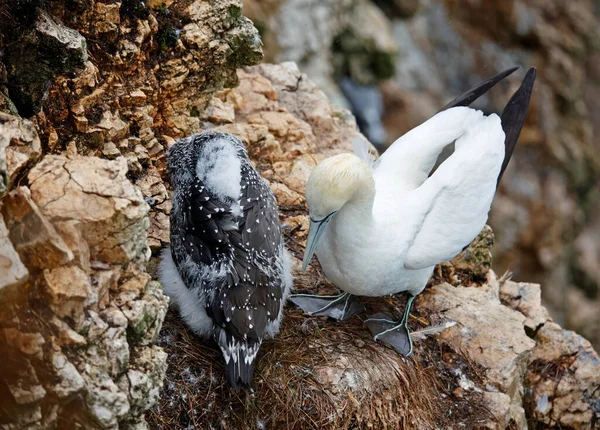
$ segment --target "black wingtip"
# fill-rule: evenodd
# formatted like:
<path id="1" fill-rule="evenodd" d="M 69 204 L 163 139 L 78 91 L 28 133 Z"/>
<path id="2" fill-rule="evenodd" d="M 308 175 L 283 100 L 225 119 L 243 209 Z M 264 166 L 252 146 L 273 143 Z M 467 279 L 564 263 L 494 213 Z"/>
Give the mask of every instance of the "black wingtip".
<path id="1" fill-rule="evenodd" d="M 526 117 L 537 73 L 535 67 L 531 67 L 526 74 L 519 89 L 514 94 L 509 101 L 503 111 L 500 117 L 503 130 L 505 134 L 505 156 L 497 182 L 497 187 L 507 167 L 516 145 Z"/>
<path id="2" fill-rule="evenodd" d="M 519 67 L 515 66 L 504 71 L 480 83 L 454 99 L 440 110 L 443 111 L 453 107 L 462 106 L 468 106 L 492 88 L 499 82 L 519 69 Z"/>

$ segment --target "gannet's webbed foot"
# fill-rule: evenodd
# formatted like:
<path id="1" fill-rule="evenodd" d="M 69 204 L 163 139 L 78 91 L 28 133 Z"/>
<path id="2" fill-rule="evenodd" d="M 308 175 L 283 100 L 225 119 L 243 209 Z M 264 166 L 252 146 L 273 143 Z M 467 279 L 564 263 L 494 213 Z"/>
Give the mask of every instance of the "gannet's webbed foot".
<path id="1" fill-rule="evenodd" d="M 390 316 L 383 313 L 378 313 L 369 317 L 365 322 L 375 341 L 379 340 L 389 345 L 401 353 L 407 356 L 411 355 L 413 350 L 412 340 L 406 324 L 399 324 L 398 321 L 393 321 Z"/>
<path id="2" fill-rule="evenodd" d="M 290 296 L 289 300 L 305 312 L 313 316 L 325 316 L 333 318 L 337 320 L 345 320 L 365 310 L 364 306 L 355 300 L 355 296 L 343 292 L 342 294 L 334 296 L 321 296 L 309 294 L 295 294 Z"/>
<path id="3" fill-rule="evenodd" d="M 413 351 L 413 343 L 408 328 L 408 318 L 411 306 L 416 297 L 411 294 L 408 298 L 402 320 L 399 322 L 395 321 L 389 316 L 383 313 L 378 313 L 371 316 L 365 321 L 368 328 L 376 341 L 378 340 L 388 344 L 401 353 L 407 356 L 411 355 Z"/>

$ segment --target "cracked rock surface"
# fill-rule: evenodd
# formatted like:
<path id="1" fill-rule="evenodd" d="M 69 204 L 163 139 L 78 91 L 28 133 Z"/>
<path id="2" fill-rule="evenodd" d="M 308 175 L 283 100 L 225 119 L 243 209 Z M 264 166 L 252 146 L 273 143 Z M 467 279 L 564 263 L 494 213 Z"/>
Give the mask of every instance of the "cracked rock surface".
<path id="1" fill-rule="evenodd" d="M 546 310 L 540 303 L 540 285 L 507 281 L 500 287 L 500 298 L 508 305 L 522 313 L 526 317 L 525 326 L 536 345 L 529 357 L 524 381 L 527 388 L 525 394 L 525 404 L 531 411 L 531 420 L 549 427 L 558 426 L 565 428 L 593 428 L 600 417 L 599 405 L 600 377 L 600 358 L 588 340 L 572 331 L 564 330 L 550 319 Z"/>
<path id="2" fill-rule="evenodd" d="M 14 186 L 17 179 L 22 172 L 39 158 L 41 154 L 41 145 L 40 140 L 33 124 L 29 121 L 18 118 L 0 111 L 0 197 L 2 197 L 8 190 Z"/>
<path id="3" fill-rule="evenodd" d="M 160 285 L 145 270 L 152 251 L 168 241 L 168 233 L 162 229 L 171 207 L 162 177 L 164 150 L 168 141 L 201 130 L 201 115 L 217 90 L 237 84 L 236 68 L 256 63 L 263 57 L 257 31 L 241 13 L 240 0 L 147 2 L 133 1 L 32 1 L 0 3 L 0 222 L 0 429 L 91 428 L 95 429 L 146 428 L 145 412 L 158 400 L 166 370 L 166 352 L 154 344 L 169 305 Z"/>
<path id="4" fill-rule="evenodd" d="M 155 401 L 165 370 L 165 354 L 152 344 L 166 314 L 167 300 L 142 267 L 149 255 L 146 237 L 148 207 L 141 194 L 126 177 L 127 163 L 123 157 L 112 161 L 89 157 L 47 156 L 28 173 L 29 187 L 14 188 L 2 201 L 3 214 L 8 224 L 8 236 L 18 255 L 13 255 L 13 265 L 23 261 L 31 275 L 26 284 L 12 296 L 12 305 L 4 312 L 2 361 L 7 364 L 2 373 L 16 379 L 14 383 L 8 383 L 12 398 L 2 397 L 1 410 L 15 415 L 17 425 L 25 414 L 37 417 L 41 403 L 53 405 L 52 414 L 42 413 L 43 427 L 53 428 L 66 418 L 100 428 L 118 428 L 122 423 L 143 424 L 143 411 Z M 14 284 L 23 283 L 16 273 L 12 278 Z M 136 383 L 130 382 L 134 374 Z"/>
<path id="5" fill-rule="evenodd" d="M 32 28 L 25 31 L 16 42 L 8 45 L 6 53 L 7 77 L 11 80 L 10 95 L 21 115 L 29 117 L 40 110 L 43 99 L 47 96 L 48 89 L 53 79 L 60 74 L 72 71 L 78 67 L 82 67 L 87 61 L 86 41 L 84 37 L 76 31 L 63 25 L 41 9 L 37 9 L 34 23 Z"/>

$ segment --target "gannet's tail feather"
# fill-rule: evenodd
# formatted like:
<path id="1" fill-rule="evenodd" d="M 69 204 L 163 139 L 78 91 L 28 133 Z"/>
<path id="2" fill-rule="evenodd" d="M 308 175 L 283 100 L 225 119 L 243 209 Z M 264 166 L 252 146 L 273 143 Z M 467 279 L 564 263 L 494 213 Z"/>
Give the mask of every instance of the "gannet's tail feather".
<path id="1" fill-rule="evenodd" d="M 520 68 L 517 66 L 506 70 L 480 83 L 454 99 L 444 106 L 440 111 L 443 111 L 453 107 L 462 106 L 468 106 L 484 94 L 499 82 Z"/>
<path id="2" fill-rule="evenodd" d="M 520 87 L 511 98 L 500 116 L 503 130 L 505 134 L 505 155 L 501 169 L 497 181 L 497 187 L 503 174 L 506 169 L 518 140 L 522 128 L 526 117 L 533 88 L 536 77 L 536 69 L 533 67 L 528 70 L 525 76 Z"/>
<path id="3" fill-rule="evenodd" d="M 536 69 L 533 67 L 528 70 L 525 76 L 520 87 L 512 97 L 506 106 L 501 116 L 501 121 L 503 130 L 506 136 L 505 143 L 505 156 L 499 176 L 497 180 L 498 184 L 510 160 L 526 117 L 534 83 L 536 78 Z M 519 69 L 519 67 L 513 67 L 502 72 L 482 82 L 454 99 L 440 110 L 443 111 L 453 107 L 462 106 L 468 106 L 484 94 L 499 82 Z"/>
<path id="4" fill-rule="evenodd" d="M 397 139 L 373 165 L 373 170 L 377 191 L 376 206 L 380 196 L 385 201 L 396 198 L 419 187 L 426 181 L 441 151 L 450 143 L 464 134 L 467 129 L 481 118 L 482 113 L 466 107 L 504 78 L 514 72 L 517 68 L 511 68 L 483 82 L 452 101 L 440 112 L 419 126 Z M 498 183 L 509 161 L 515 146 L 526 115 L 536 72 L 533 67 L 527 73 L 520 88 L 510 100 L 501 117 L 502 127 L 506 135 L 505 152 L 501 172 L 497 178 Z"/>
<path id="5" fill-rule="evenodd" d="M 375 180 L 377 184 L 377 194 L 384 194 L 387 199 L 417 188 L 427 179 L 437 160 L 439 155 L 444 148 L 462 135 L 469 126 L 480 118 L 482 114 L 476 114 L 474 110 L 467 108 L 470 104 L 479 98 L 499 82 L 514 72 L 519 67 L 512 67 L 482 82 L 448 103 L 440 112 L 424 123 L 397 139 L 377 161 L 373 166 Z"/>

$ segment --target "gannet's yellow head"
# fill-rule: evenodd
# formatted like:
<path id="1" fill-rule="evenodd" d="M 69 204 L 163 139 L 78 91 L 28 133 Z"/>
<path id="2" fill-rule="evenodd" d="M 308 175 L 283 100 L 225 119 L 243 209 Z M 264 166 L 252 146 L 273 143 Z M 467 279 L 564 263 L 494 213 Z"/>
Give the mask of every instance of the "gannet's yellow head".
<path id="1" fill-rule="evenodd" d="M 357 200 L 367 198 L 373 195 L 374 182 L 371 170 L 367 163 L 355 155 L 347 153 L 328 158 L 321 162 L 311 174 L 306 186 L 306 200 L 309 207 L 310 223 L 303 264 L 303 271 L 307 267 L 316 247 L 317 243 L 327 224 L 346 203 Z"/>

